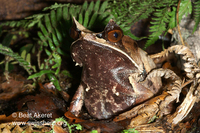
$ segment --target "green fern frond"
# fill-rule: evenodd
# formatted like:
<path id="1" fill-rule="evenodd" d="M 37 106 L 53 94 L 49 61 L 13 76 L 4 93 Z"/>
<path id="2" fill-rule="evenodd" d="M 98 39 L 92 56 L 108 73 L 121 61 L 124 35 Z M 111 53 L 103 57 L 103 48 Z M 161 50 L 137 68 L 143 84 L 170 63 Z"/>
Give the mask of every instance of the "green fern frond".
<path id="1" fill-rule="evenodd" d="M 4 26 L 17 27 L 27 27 L 27 24 L 28 20 L 22 20 L 18 21 L 8 21 L 4 23 L 1 23 L 0 26 Z"/>
<path id="2" fill-rule="evenodd" d="M 151 0 L 147 0 L 149 1 L 144 0 L 140 1 L 136 0 L 113 0 L 115 1 L 110 1 L 109 6 L 110 9 L 112 14 L 115 19 L 115 20 L 120 26 L 123 30 L 125 34 L 127 34 L 133 38 L 134 39 L 138 40 L 141 38 L 138 38 L 132 35 L 130 31 L 130 26 L 134 23 L 138 21 L 149 17 L 156 9 L 160 9 L 168 7 L 177 3 L 177 0 L 157 0 L 159 1 Z"/>
<path id="3" fill-rule="evenodd" d="M 192 13 L 192 5 L 191 0 L 181 0 L 179 11 L 179 20 L 180 22 L 184 14 L 187 18 L 187 15 Z"/>
<path id="4" fill-rule="evenodd" d="M 13 58 L 17 61 L 18 61 L 19 65 L 23 67 L 29 74 L 30 76 L 32 72 L 32 65 L 31 67 L 30 62 L 28 62 L 23 58 L 16 53 L 14 53 L 11 49 L 7 47 L 2 45 L 1 43 L 0 45 L 0 52 L 1 54 L 9 56 Z"/>
<path id="5" fill-rule="evenodd" d="M 150 27 L 150 31 L 153 33 L 149 37 L 147 42 L 148 43 L 144 46 L 147 47 L 155 42 L 159 37 L 162 33 L 166 33 L 166 31 L 170 28 L 174 28 L 176 25 L 176 7 L 178 3 L 178 0 L 147 0 L 149 1 L 144 0 L 140 1 L 136 0 L 113 0 L 115 1 L 110 1 L 110 5 L 109 7 L 113 16 L 115 20 L 122 28 L 125 34 L 127 34 L 132 37 L 132 38 L 137 40 L 142 38 L 138 38 L 132 35 L 130 31 L 130 26 L 134 23 L 140 20 L 147 18 L 152 14 L 153 14 L 153 18 L 151 24 L 154 24 Z M 192 8 L 191 1 L 189 0 L 182 0 L 180 5 L 179 14 L 179 21 L 181 21 L 183 15 L 191 14 Z M 171 8 L 174 10 L 170 11 L 170 9 Z M 168 28 L 166 26 L 169 24 Z"/>
<path id="6" fill-rule="evenodd" d="M 57 89 L 60 89 L 59 83 L 57 78 L 60 71 L 61 64 L 62 58 L 61 60 L 61 55 L 65 55 L 69 54 L 70 46 L 73 41 L 68 32 L 72 25 L 72 17 L 74 17 L 82 24 L 86 27 L 93 31 L 97 30 L 103 30 L 104 27 L 108 22 L 111 18 L 111 15 L 107 12 L 107 8 L 108 2 L 106 1 L 101 3 L 100 0 L 96 2 L 89 2 L 91 3 L 86 2 L 82 5 L 64 4 L 55 4 L 49 7 L 44 8 L 43 12 L 49 10 L 49 13 L 36 14 L 32 16 L 26 18 L 26 20 L 7 23 L 7 25 L 11 25 L 17 28 L 17 26 L 21 27 L 25 29 L 29 29 L 33 27 L 33 26 L 40 30 L 37 32 L 38 38 L 36 38 L 40 47 L 37 55 L 38 59 L 37 58 L 38 64 L 39 72 L 36 72 L 31 78 L 40 75 L 46 74 L 49 80 L 53 82 Z M 44 51 L 48 57 L 44 59 L 44 63 L 40 62 L 43 61 L 40 59 L 42 51 Z M 21 22 L 21 25 L 17 24 Z"/>
<path id="7" fill-rule="evenodd" d="M 57 76 L 60 71 L 61 62 L 61 58 L 60 55 L 66 55 L 66 52 L 69 52 L 70 45 L 73 40 L 71 39 L 69 34 L 68 32 L 70 28 L 72 25 L 72 17 L 74 17 L 82 24 L 86 27 L 92 30 L 93 30 L 97 29 L 101 27 L 104 28 L 105 24 L 110 20 L 111 16 L 111 15 L 106 12 L 106 9 L 108 2 L 106 1 L 101 4 L 99 0 L 96 2 L 90 2 L 90 4 L 89 5 L 86 1 L 81 7 L 80 5 L 60 4 L 56 4 L 47 8 L 43 9 L 46 10 L 50 10 L 50 13 L 44 14 L 43 13 L 43 17 L 40 17 L 40 21 L 37 21 L 38 19 L 35 15 L 34 18 L 37 25 L 41 30 L 37 32 L 40 39 L 39 42 L 42 45 L 40 49 L 45 51 L 48 56 L 48 58 L 44 60 L 45 62 L 44 67 L 43 65 L 42 67 L 43 63 L 38 63 L 42 65 L 38 67 L 43 69 L 41 71 L 45 73 L 44 69 L 51 70 L 55 70 L 54 73 L 46 73 L 47 77 L 53 82 L 57 89 L 61 90 L 60 89 L 59 83 L 57 79 Z M 54 53 L 59 53 L 57 54 Z M 40 60 L 39 58 L 38 61 Z"/>
<path id="8" fill-rule="evenodd" d="M 174 6 L 170 12 L 169 9 L 167 5 L 165 8 L 157 9 L 155 13 L 153 15 L 155 16 L 152 19 L 153 22 L 150 23 L 153 24 L 150 28 L 150 32 L 152 32 L 148 39 L 149 39 L 146 43 L 144 48 L 146 48 L 157 41 L 158 40 L 160 35 L 167 32 L 168 30 L 168 29 L 176 27 L 177 23 L 176 22 L 176 9 Z M 182 0 L 180 4 L 179 13 L 179 22 L 180 22 L 184 14 L 186 16 L 192 12 L 192 8 L 191 1 L 189 0 Z"/>
<path id="9" fill-rule="evenodd" d="M 66 5 L 70 5 L 68 4 L 59 4 L 55 3 L 55 4 L 48 7 L 46 7 L 42 10 L 44 11 L 51 10 L 55 10 L 59 8 L 65 7 Z"/>
<path id="10" fill-rule="evenodd" d="M 101 4 L 100 5 L 100 0 L 99 0 L 95 3 L 93 2 L 92 1 L 89 5 L 86 1 L 83 5 L 79 14 L 80 15 L 75 16 L 79 22 L 79 23 L 83 24 L 83 26 L 87 27 L 89 29 L 94 30 L 100 28 L 102 29 L 102 26 L 104 29 L 104 27 L 108 22 L 111 18 L 111 16 L 109 12 L 107 11 L 107 7 L 108 3 L 109 2 L 105 1 Z"/>
<path id="11" fill-rule="evenodd" d="M 66 52 L 63 52 L 60 48 L 64 42 L 65 44 L 64 50 L 69 50 L 69 47 L 72 41 L 72 40 L 69 35 L 68 32 L 72 24 L 72 18 L 73 16 L 77 18 L 77 20 L 86 27 L 90 29 L 96 29 L 100 27 L 104 27 L 105 23 L 109 22 L 110 16 L 107 12 L 106 14 L 106 9 L 108 2 L 106 1 L 101 4 L 100 5 L 100 0 L 98 0 L 96 3 L 92 2 L 89 5 L 86 1 L 82 6 L 66 4 L 56 4 L 44 9 L 45 10 L 51 10 L 51 12 L 47 14 L 43 14 L 38 17 L 35 15 L 31 17 L 28 19 L 32 18 L 33 20 L 31 25 L 36 24 L 42 30 L 38 32 L 38 35 L 41 40 L 40 45 L 41 43 L 45 47 L 49 46 L 53 52 L 56 48 L 59 54 L 63 54 Z M 102 26 L 98 25 L 102 23 Z M 46 52 L 47 52 L 46 48 L 44 48 Z"/>
<path id="12" fill-rule="evenodd" d="M 190 0 L 182 0 L 180 4 L 179 13 L 179 22 L 181 22 L 181 20 L 184 14 L 186 17 L 187 15 L 192 13 L 192 5 Z M 172 10 L 170 14 L 171 14 L 170 21 L 168 25 L 168 29 L 171 29 L 177 26 L 177 22 L 176 15 L 177 9 L 176 7 L 172 7 Z"/>
<path id="13" fill-rule="evenodd" d="M 149 39 L 145 45 L 144 49 L 145 49 L 152 44 L 156 42 L 155 41 L 159 39 L 159 36 L 163 33 L 161 32 L 166 31 L 166 23 L 168 23 L 170 19 L 170 15 L 168 11 L 168 8 L 167 7 L 163 9 L 157 9 L 155 13 L 153 15 L 156 17 L 152 18 L 153 21 L 151 22 L 152 26 L 150 28 L 150 32 L 152 32 L 152 33 L 149 37 Z"/>
<path id="14" fill-rule="evenodd" d="M 196 1 L 194 4 L 194 15 L 195 25 L 193 30 L 193 34 L 195 32 L 197 28 L 200 21 L 200 1 Z"/>
<path id="15" fill-rule="evenodd" d="M 43 17 L 41 17 L 33 16 L 33 19 L 37 19 L 34 23 L 35 25 L 37 20 L 38 23 L 37 26 L 42 30 L 37 32 L 40 39 L 39 41 L 41 41 L 39 43 L 43 45 L 44 48 L 40 49 L 44 49 L 46 53 L 49 57 L 47 60 L 50 61 L 54 52 L 56 52 L 60 54 L 64 54 L 67 53 L 62 50 L 69 50 L 69 47 L 72 41 L 68 32 L 72 24 L 72 16 L 76 17 L 79 21 L 81 23 L 86 27 L 90 28 L 89 29 L 93 28 L 95 29 L 96 27 L 99 28 L 99 23 L 103 24 L 108 22 L 110 18 L 108 17 L 111 15 L 105 13 L 108 2 L 106 1 L 101 4 L 100 5 L 100 1 L 95 2 L 97 3 L 92 2 L 89 4 L 86 2 L 81 6 L 66 4 L 64 5 L 60 4 L 56 4 L 47 8 L 44 9 L 46 10 L 50 8 L 51 12 L 47 14 L 43 14 Z M 38 17 L 41 20 L 39 21 L 38 21 Z M 63 44 L 65 44 L 65 47 L 63 47 Z M 46 65 L 49 65 L 46 61 Z M 49 47 L 51 51 L 48 50 Z M 104 14 L 103 18 L 102 14 Z"/>

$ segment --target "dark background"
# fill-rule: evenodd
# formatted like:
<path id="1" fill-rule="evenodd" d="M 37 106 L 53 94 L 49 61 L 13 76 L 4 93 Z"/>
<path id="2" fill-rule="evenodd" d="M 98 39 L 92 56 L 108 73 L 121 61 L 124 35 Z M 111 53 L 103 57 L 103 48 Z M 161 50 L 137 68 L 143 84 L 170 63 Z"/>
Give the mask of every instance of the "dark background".
<path id="1" fill-rule="evenodd" d="M 0 0 L 0 21 L 1 21 L 13 20 L 22 19 L 26 17 L 36 13 L 40 13 L 44 7 L 47 7 L 53 4 L 58 3 L 73 3 L 80 4 L 84 2 L 85 0 Z M 97 0 L 86 0 L 88 1 L 95 1 Z"/>

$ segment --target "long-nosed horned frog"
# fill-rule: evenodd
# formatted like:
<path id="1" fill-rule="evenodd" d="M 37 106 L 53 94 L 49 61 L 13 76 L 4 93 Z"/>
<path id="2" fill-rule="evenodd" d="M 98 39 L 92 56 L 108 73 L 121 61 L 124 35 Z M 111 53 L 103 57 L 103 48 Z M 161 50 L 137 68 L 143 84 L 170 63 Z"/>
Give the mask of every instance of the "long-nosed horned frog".
<path id="1" fill-rule="evenodd" d="M 172 71 L 167 69 L 157 68 L 154 62 L 160 58 L 165 58 L 169 52 L 174 52 L 178 54 L 183 55 L 183 59 L 191 64 L 186 64 L 185 67 L 188 71 L 188 76 L 192 78 L 195 73 L 189 72 L 189 69 L 194 61 L 192 53 L 188 51 L 187 47 L 180 45 L 173 46 L 159 54 L 154 55 L 150 57 L 147 53 L 138 47 L 135 41 L 128 36 L 124 35 L 120 27 L 111 19 L 102 33 L 95 33 L 85 28 L 74 19 L 74 24 L 71 30 L 71 34 L 72 38 L 77 39 L 71 46 L 72 59 L 77 63 L 75 64 L 83 67 L 82 73 L 81 82 L 72 100 L 70 107 L 70 111 L 77 116 L 80 112 L 83 105 L 84 104 L 89 114 L 93 117 L 99 119 L 107 119 L 111 118 L 129 110 L 135 106 L 134 111 L 138 113 L 146 104 L 138 105 L 148 100 L 157 94 L 162 86 L 161 77 L 168 78 L 172 78 L 174 82 L 173 86 L 169 89 L 168 89 L 159 96 L 157 96 L 157 102 L 148 102 L 156 109 L 146 109 L 146 113 L 149 111 L 154 114 L 158 112 L 159 109 L 158 104 L 164 108 L 172 101 L 178 101 L 181 90 L 181 79 Z M 116 121 L 120 120 L 120 116 L 115 118 Z M 156 106 L 153 105 L 156 103 Z"/>

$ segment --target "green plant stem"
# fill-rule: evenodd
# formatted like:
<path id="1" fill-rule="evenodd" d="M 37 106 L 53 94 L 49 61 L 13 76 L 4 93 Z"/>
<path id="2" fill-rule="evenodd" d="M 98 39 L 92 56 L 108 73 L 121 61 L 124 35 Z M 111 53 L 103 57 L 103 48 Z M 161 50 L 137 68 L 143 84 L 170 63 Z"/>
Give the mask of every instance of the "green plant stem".
<path id="1" fill-rule="evenodd" d="M 7 80 L 9 80 L 9 63 L 10 57 L 6 55 L 5 58 L 5 69 L 4 74 Z"/>
<path id="2" fill-rule="evenodd" d="M 42 52 L 42 49 L 40 52 L 40 49 L 37 55 L 38 68 L 40 69 L 41 65 L 41 61 L 40 63 L 41 59 L 40 61 L 40 56 Z"/>

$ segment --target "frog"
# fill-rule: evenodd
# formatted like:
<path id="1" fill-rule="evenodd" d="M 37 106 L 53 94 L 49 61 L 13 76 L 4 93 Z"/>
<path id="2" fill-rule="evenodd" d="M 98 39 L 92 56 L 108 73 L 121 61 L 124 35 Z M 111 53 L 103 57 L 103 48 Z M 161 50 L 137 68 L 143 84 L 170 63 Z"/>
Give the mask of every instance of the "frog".
<path id="1" fill-rule="evenodd" d="M 116 23 L 113 19 L 110 20 L 103 31 L 96 33 L 89 30 L 82 25 L 73 17 L 73 25 L 70 30 L 70 35 L 75 41 L 71 45 L 71 55 L 72 59 L 78 66 L 83 67 L 82 70 L 81 80 L 80 84 L 75 93 L 70 104 L 69 111 L 76 116 L 78 116 L 83 106 L 85 106 L 88 112 L 92 117 L 100 120 L 113 118 L 115 116 L 130 109 L 139 104 L 151 98 L 158 93 L 162 85 L 161 78 L 159 77 L 153 77 L 150 79 L 145 79 L 145 78 L 149 72 L 156 68 L 156 65 L 150 56 L 143 50 L 142 50 L 132 38 L 128 36 L 123 34 L 123 30 Z"/>

